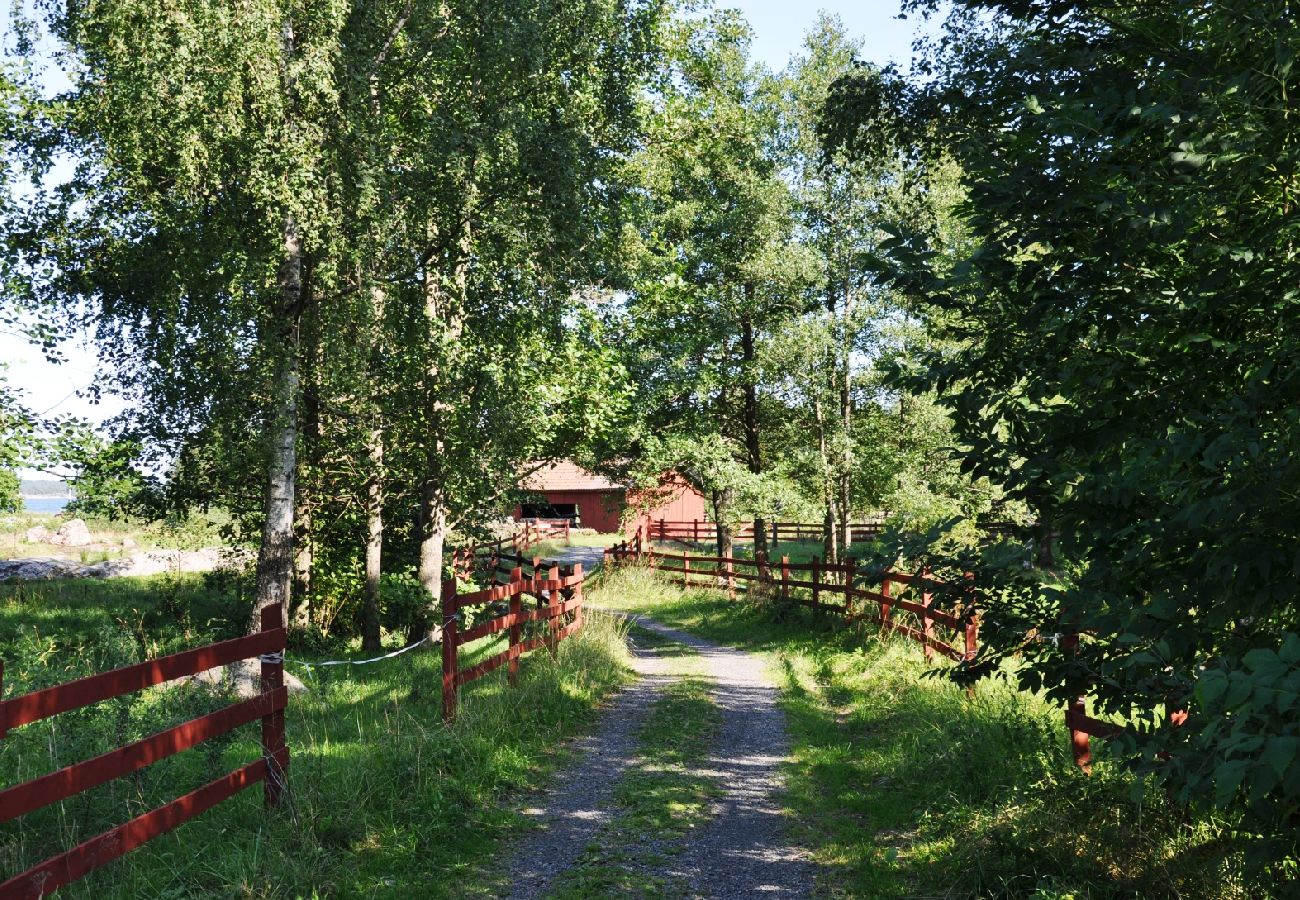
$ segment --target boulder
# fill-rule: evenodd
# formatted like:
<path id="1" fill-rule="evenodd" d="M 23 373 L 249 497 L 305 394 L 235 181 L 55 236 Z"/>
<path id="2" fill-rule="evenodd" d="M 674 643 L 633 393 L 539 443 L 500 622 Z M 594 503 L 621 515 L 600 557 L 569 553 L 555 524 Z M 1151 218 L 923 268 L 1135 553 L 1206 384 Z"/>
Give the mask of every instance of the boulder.
<path id="1" fill-rule="evenodd" d="M 50 542 L 61 546 L 76 547 L 86 546 L 94 542 L 85 521 L 77 517 L 62 524 Z"/>
<path id="2" fill-rule="evenodd" d="M 53 534 L 44 526 L 36 526 L 26 531 L 26 541 L 29 543 L 48 543 Z"/>
<path id="3" fill-rule="evenodd" d="M 80 564 L 69 560 L 45 557 L 46 558 L 30 558 L 0 561 L 0 581 L 11 580 L 39 580 L 72 576 L 78 574 L 81 568 Z"/>
<path id="4" fill-rule="evenodd" d="M 124 549 L 131 550 L 137 548 L 137 543 L 132 537 L 126 537 L 122 539 L 121 545 Z"/>

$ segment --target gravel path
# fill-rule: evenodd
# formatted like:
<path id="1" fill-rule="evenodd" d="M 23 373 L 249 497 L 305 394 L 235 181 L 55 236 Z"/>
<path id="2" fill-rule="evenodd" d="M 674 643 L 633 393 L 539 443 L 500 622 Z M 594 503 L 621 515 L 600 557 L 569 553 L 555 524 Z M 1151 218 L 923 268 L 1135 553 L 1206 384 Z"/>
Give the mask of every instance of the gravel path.
<path id="1" fill-rule="evenodd" d="M 787 839 L 785 818 L 774 796 L 781 786 L 780 764 L 787 757 L 789 744 L 783 714 L 776 702 L 778 692 L 768 678 L 761 658 L 712 643 L 638 616 L 637 625 L 695 650 L 714 685 L 712 696 L 722 715 L 722 730 L 701 774 L 717 780 L 721 798 L 714 804 L 710 821 L 691 835 L 682 852 L 667 862 L 661 874 L 687 886 L 692 898 L 743 898 L 757 895 L 810 896 L 813 883 L 812 862 Z M 597 840 L 602 826 L 618 814 L 611 801 L 618 779 L 634 761 L 637 747 L 634 734 L 663 687 L 674 679 L 664 674 L 668 664 L 652 650 L 636 649 L 634 665 L 640 680 L 620 695 L 603 718 L 596 734 L 577 743 L 580 756 L 570 770 L 575 776 L 555 788 L 540 809 L 528 811 L 539 818 L 542 830 L 526 839 L 510 869 L 513 885 L 510 898 L 546 897 L 554 878 L 578 862 L 588 845 Z"/>
<path id="2" fill-rule="evenodd" d="M 571 744 L 577 755 L 576 762 L 565 770 L 574 776 L 560 784 L 543 799 L 542 806 L 524 810 L 525 814 L 537 817 L 543 829 L 530 837 L 510 866 L 512 887 L 509 898 L 543 898 L 553 879 L 575 864 L 603 826 L 617 814 L 612 798 L 620 777 L 635 762 L 638 743 L 635 735 L 664 686 L 677 679 L 663 672 L 670 664 L 651 650 L 637 650 L 634 656 L 634 668 L 640 678 L 621 693 L 603 715 L 596 732 Z"/>

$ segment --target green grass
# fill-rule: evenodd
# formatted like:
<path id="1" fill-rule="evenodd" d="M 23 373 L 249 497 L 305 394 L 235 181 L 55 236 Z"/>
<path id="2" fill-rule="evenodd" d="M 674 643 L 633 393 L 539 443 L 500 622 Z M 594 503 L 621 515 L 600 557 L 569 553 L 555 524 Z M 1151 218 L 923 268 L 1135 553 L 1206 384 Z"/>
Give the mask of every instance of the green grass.
<path id="1" fill-rule="evenodd" d="M 722 643 L 766 654 L 782 691 L 794 745 L 786 802 L 818 864 L 825 892 L 858 897 L 1258 897 L 1241 886 L 1229 825 L 1206 813 L 1181 809 L 1102 756 L 1090 777 L 1078 771 L 1070 760 L 1061 710 L 1000 682 L 980 685 L 973 699 L 941 678 L 928 678 L 920 647 L 911 641 L 849 629 L 809 610 L 728 600 L 713 590 L 684 591 L 640 570 L 624 569 L 607 577 L 600 593 L 606 603 Z"/>
<path id="2" fill-rule="evenodd" d="M 602 831 L 578 862 L 563 875 L 549 896 L 558 898 L 687 896 L 687 886 L 667 877 L 650 874 L 669 857 L 684 851 L 687 836 L 710 819 L 711 803 L 721 794 L 714 780 L 695 771 L 705 759 L 721 725 L 720 713 L 709 695 L 710 682 L 700 676 L 703 667 L 693 650 L 634 626 L 631 635 L 636 644 L 651 648 L 672 663 L 666 672 L 681 678 L 665 687 L 638 731 L 637 760 L 616 788 L 617 817 Z"/>
<path id="3" fill-rule="evenodd" d="M 504 842 L 529 827 L 518 805 L 566 763 L 563 741 L 587 727 L 598 703 L 628 678 L 624 625 L 593 612 L 580 635 L 561 644 L 557 659 L 542 650 L 523 659 L 519 686 L 507 688 L 503 669 L 463 690 L 460 714 L 450 729 L 440 721 L 440 654 L 420 651 L 367 667 L 321 670 L 291 702 L 288 717 L 291 799 L 279 812 L 264 812 L 259 789 L 250 790 L 63 891 L 67 897 L 354 896 L 486 896 L 499 887 L 499 854 Z M 208 577 L 0 585 L 0 641 L 6 696 L 242 631 L 247 607 L 231 584 Z M 257 757 L 258 728 L 254 724 L 127 777 L 0 827 L 0 872 L 12 873 Z M 0 742 L 0 784 L 17 783 L 224 705 L 226 699 L 198 686 L 155 689 L 15 730 Z M 487 641 L 466 649 L 466 663 L 501 646 Z"/>

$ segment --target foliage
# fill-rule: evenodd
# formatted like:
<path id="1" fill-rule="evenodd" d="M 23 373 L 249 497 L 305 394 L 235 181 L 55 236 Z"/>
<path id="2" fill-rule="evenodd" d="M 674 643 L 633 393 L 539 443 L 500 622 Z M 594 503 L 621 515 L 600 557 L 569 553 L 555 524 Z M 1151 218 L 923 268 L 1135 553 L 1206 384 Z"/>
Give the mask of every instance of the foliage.
<path id="1" fill-rule="evenodd" d="M 1295 271 L 1297 138 L 1292 123 L 1300 31 L 1288 3 L 1089 4 L 1042 1 L 959 3 L 918 87 L 847 80 L 827 130 L 859 149 L 903 132 L 918 138 L 917 166 L 930 166 L 941 148 L 960 163 L 969 195 L 962 212 L 978 250 L 963 264 L 947 267 L 924 236 L 903 231 L 888 250 L 904 284 L 931 299 L 937 332 L 956 344 L 899 379 L 913 388 L 937 389 L 951 411 L 964 454 L 963 467 L 1030 503 L 1040 523 L 1029 553 L 996 552 L 979 561 L 978 577 L 987 590 L 985 673 L 1010 659 L 1024 686 L 1043 685 L 1056 700 L 1087 692 L 1099 708 L 1134 724 L 1117 753 L 1158 777 L 1184 802 L 1209 800 L 1245 814 L 1256 866 L 1288 878 L 1298 856 L 1296 812 L 1300 796 L 1300 730 L 1288 710 L 1295 671 L 1297 526 L 1291 486 L 1300 480 Z M 1076 654 L 1033 638 L 1069 630 L 1084 634 Z M 1182 728 L 1165 719 L 1175 709 L 1189 713 Z"/>
<path id="2" fill-rule="evenodd" d="M 144 509 L 148 501 L 146 479 L 131 465 L 139 453 L 138 445 L 122 441 L 109 441 L 100 436 L 89 424 L 81 421 L 66 421 L 49 442 L 47 466 L 70 472 L 66 480 L 75 493 L 75 499 L 66 507 L 71 514 L 116 518 Z"/>
<path id="3" fill-rule="evenodd" d="M 9 386 L 6 376 L 6 366 L 0 363 L 0 512 L 20 512 L 23 508 L 20 490 L 21 485 L 17 470 L 31 462 L 41 443 L 34 416 L 20 401 L 18 393 Z"/>

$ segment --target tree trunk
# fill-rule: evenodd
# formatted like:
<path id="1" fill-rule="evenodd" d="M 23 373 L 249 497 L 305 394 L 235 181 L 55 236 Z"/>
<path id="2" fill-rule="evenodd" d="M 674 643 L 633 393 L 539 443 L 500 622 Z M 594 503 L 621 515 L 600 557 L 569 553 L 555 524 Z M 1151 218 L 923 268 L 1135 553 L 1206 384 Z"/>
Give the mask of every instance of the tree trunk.
<path id="1" fill-rule="evenodd" d="M 828 449 L 825 418 L 821 398 L 817 397 L 814 401 L 814 412 L 817 431 L 822 493 L 824 508 L 823 549 L 823 558 L 827 563 L 836 564 L 839 557 L 836 538 L 836 516 L 835 487 L 831 474 L 831 466 Z"/>
<path id="2" fill-rule="evenodd" d="M 732 498 L 731 490 L 710 490 L 710 499 L 715 527 L 719 557 L 729 557 L 733 556 L 734 536 L 731 528 L 727 523 L 727 517 Z"/>
<path id="3" fill-rule="evenodd" d="M 446 441 L 452 405 L 446 398 L 448 387 L 444 382 L 454 363 L 451 356 L 458 347 L 463 331 L 463 314 L 468 284 L 468 262 L 471 237 L 469 226 L 465 225 L 457 245 L 460 255 L 451 279 L 451 292 L 437 272 L 426 270 L 424 278 L 425 306 L 424 312 L 430 345 L 427 349 L 425 380 L 427 423 L 425 451 L 425 476 L 422 484 L 420 518 L 422 533 L 418 571 L 418 578 L 427 593 L 435 619 L 440 608 L 445 540 L 448 532 L 449 509 L 444 468 Z"/>
<path id="4" fill-rule="evenodd" d="M 380 606 L 380 583 L 382 571 L 383 524 L 383 458 L 384 452 L 383 431 L 377 414 L 367 439 L 367 453 L 369 468 L 366 503 L 367 525 L 367 537 L 365 553 L 365 588 L 362 630 L 363 636 L 363 649 L 369 652 L 377 652 L 381 649 Z"/>
<path id="5" fill-rule="evenodd" d="M 298 326 L 302 281 L 302 245 L 294 220 L 287 216 L 283 233 L 285 256 L 278 273 L 281 297 L 275 323 L 280 339 L 278 369 L 274 382 L 273 405 L 268 424 L 269 459 L 265 492 L 265 518 L 257 568 L 257 598 L 249 630 L 260 630 L 262 608 L 276 603 L 287 613 L 292 587 L 298 427 Z"/>
<path id="6" fill-rule="evenodd" d="M 443 497 L 442 485 L 436 478 L 426 478 L 422 489 L 420 515 L 422 535 L 419 554 L 418 579 L 428 595 L 430 607 L 434 612 L 435 628 L 440 627 L 437 613 L 441 598 L 444 552 L 447 529 L 447 509 Z M 409 641 L 413 642 L 421 637 L 421 629 L 414 624 L 408 636 Z M 437 441 L 435 446 L 441 449 L 443 441 Z"/>
<path id="7" fill-rule="evenodd" d="M 313 494 L 318 484 L 321 450 L 321 416 L 319 382 L 319 338 L 318 321 L 315 317 L 318 307 L 311 283 L 311 266 L 304 260 L 302 292 L 303 308 L 300 324 L 302 401 L 301 434 L 303 470 L 297 478 L 295 502 L 295 554 L 291 621 L 296 628 L 309 628 L 312 618 L 311 598 L 315 557 Z"/>
<path id="8" fill-rule="evenodd" d="M 754 370 L 756 358 L 753 322 L 746 316 L 742 323 L 742 360 L 744 393 L 743 422 L 748 470 L 753 474 L 761 476 L 763 469 L 762 464 L 758 414 L 757 388 Z M 754 518 L 754 551 L 756 556 L 761 552 L 765 559 L 768 553 L 767 522 L 762 516 Z M 745 285 L 747 302 L 752 306 L 754 291 L 753 285 Z"/>
<path id="9" fill-rule="evenodd" d="M 380 618 L 380 584 L 382 572 L 384 485 L 384 438 L 381 391 L 382 379 L 384 296 L 382 289 L 374 287 L 371 292 L 373 317 L 368 377 L 369 381 L 371 425 L 366 444 L 368 467 L 366 494 L 367 537 L 365 552 L 365 586 L 362 631 L 363 649 L 368 652 L 378 652 L 382 645 Z"/>
<path id="10" fill-rule="evenodd" d="M 852 368 L 851 359 L 853 343 L 852 326 L 853 300 L 852 292 L 846 280 L 844 291 L 840 385 L 840 415 L 843 442 L 839 476 L 839 511 L 841 518 L 840 555 L 845 558 L 852 543 L 851 528 L 851 479 L 853 464 L 852 439 L 853 412 L 852 395 Z"/>

